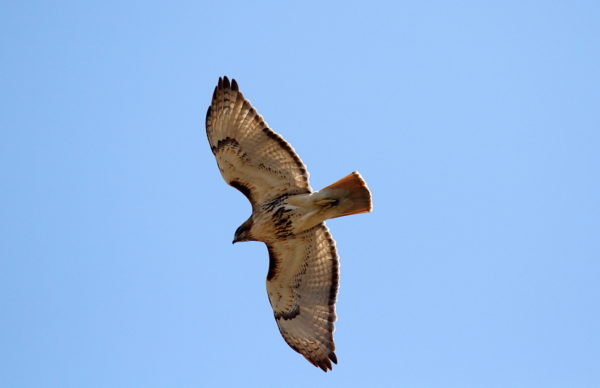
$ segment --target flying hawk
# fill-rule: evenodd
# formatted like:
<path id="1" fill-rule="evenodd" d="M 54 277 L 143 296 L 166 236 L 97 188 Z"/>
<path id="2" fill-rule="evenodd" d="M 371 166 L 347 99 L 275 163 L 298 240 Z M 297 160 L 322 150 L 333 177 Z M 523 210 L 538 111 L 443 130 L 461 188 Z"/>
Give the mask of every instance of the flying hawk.
<path id="1" fill-rule="evenodd" d="M 279 330 L 287 344 L 313 364 L 326 372 L 337 361 L 333 339 L 334 323 L 336 319 L 335 305 L 339 279 L 339 266 L 335 243 L 324 221 L 331 218 L 372 211 L 371 196 L 366 184 L 358 172 L 354 172 L 320 191 L 312 191 L 308 181 L 309 175 L 303 163 L 290 145 L 269 127 L 239 90 L 237 82 L 224 77 L 219 79 L 206 115 L 206 129 L 209 142 L 221 173 L 226 182 L 244 194 L 252 204 L 252 215 L 235 232 L 233 243 L 243 241 L 261 241 L 266 244 L 269 255 L 269 267 L 266 282 L 267 292 Z"/>

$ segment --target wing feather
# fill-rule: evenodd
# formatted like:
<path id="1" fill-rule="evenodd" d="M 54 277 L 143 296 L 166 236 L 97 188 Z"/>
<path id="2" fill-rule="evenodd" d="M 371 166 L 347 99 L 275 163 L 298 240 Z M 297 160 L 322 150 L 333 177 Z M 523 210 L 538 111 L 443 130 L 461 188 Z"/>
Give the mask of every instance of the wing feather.
<path id="1" fill-rule="evenodd" d="M 314 365 L 326 371 L 332 368 L 331 362 L 337 363 L 333 338 L 334 324 L 336 319 L 335 306 L 339 281 L 339 262 L 334 242 L 324 222 L 310 229 L 287 239 L 267 244 L 270 259 L 269 272 L 267 278 L 267 291 L 277 324 L 284 339 L 292 348 L 301 354 Z"/>
<path id="2" fill-rule="evenodd" d="M 244 193 L 254 206 L 258 203 L 263 203 L 284 194 L 298 194 L 311 192 L 308 180 L 308 173 L 305 166 L 292 147 L 278 134 L 272 131 L 239 90 L 237 82 L 224 77 L 219 82 L 213 94 L 213 99 L 206 116 L 206 130 L 211 149 L 216 158 L 221 173 L 226 182 Z"/>

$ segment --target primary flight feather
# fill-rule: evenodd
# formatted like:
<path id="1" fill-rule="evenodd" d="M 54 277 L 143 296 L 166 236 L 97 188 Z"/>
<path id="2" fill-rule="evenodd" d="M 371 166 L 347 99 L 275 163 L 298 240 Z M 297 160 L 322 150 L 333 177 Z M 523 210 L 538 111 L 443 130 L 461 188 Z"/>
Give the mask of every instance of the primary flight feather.
<path id="1" fill-rule="evenodd" d="M 248 241 L 261 241 L 266 244 L 269 255 L 269 267 L 267 277 L 267 292 L 280 333 L 288 344 L 314 365 L 327 372 L 337 360 L 333 339 L 334 323 L 336 319 L 335 306 L 339 280 L 339 263 L 334 241 L 324 221 L 331 218 L 372 211 L 371 196 L 366 184 L 358 172 L 354 172 L 320 191 L 313 192 L 309 184 L 307 169 L 292 147 L 279 135 L 272 131 L 239 90 L 237 82 L 224 77 L 219 79 L 206 115 L 206 129 L 209 142 L 221 173 L 226 182 L 243 193 L 252 204 L 252 215 L 236 230 L 233 242 Z"/>

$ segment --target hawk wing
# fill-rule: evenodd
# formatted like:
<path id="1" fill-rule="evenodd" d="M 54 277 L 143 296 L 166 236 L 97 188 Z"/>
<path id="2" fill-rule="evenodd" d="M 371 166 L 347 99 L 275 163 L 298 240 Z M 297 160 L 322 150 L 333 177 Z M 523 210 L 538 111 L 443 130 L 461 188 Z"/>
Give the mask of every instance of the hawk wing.
<path id="1" fill-rule="evenodd" d="M 311 229 L 287 239 L 280 240 L 267 244 L 270 259 L 269 270 L 267 277 L 267 291 L 277 324 L 284 339 L 292 348 L 304 356 L 309 362 L 325 371 L 332 368 L 331 361 L 337 363 L 333 339 L 334 323 L 336 319 L 335 304 L 339 279 L 339 263 L 334 240 L 323 222 Z"/>
<path id="2" fill-rule="evenodd" d="M 211 105 L 208 109 L 206 119 L 206 130 L 211 149 L 216 158 L 221 173 L 226 182 L 242 192 L 254 206 L 285 194 L 299 194 L 311 192 L 306 168 L 291 146 L 279 135 L 270 129 L 262 118 L 240 92 L 236 81 L 229 82 L 228 77 L 220 78 L 214 92 Z"/>

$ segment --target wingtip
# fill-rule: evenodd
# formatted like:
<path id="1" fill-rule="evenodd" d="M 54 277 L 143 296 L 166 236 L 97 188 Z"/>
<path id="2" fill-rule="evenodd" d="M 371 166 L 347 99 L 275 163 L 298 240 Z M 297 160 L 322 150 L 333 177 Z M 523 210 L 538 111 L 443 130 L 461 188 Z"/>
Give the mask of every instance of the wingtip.
<path id="1" fill-rule="evenodd" d="M 327 373 L 330 370 L 332 370 L 331 362 L 328 360 L 322 360 L 322 361 L 316 364 L 315 366 Z"/>
<path id="2" fill-rule="evenodd" d="M 224 77 L 219 77 L 218 83 L 216 87 L 215 88 L 215 94 L 217 90 L 224 89 L 230 89 L 233 91 L 239 92 L 239 87 L 237 81 L 233 78 L 232 77 L 231 82 L 227 76 L 222 76 Z"/>
<path id="3" fill-rule="evenodd" d="M 336 352 L 331 352 L 328 356 L 331 361 L 335 364 L 339 363 L 338 362 L 337 357 L 335 353 Z"/>
<path id="4" fill-rule="evenodd" d="M 333 364 L 337 364 L 337 357 L 335 353 L 331 352 L 327 357 L 319 360 L 309 360 L 315 367 L 319 368 L 325 372 L 327 372 L 333 369 L 332 363 L 333 361 Z"/>

